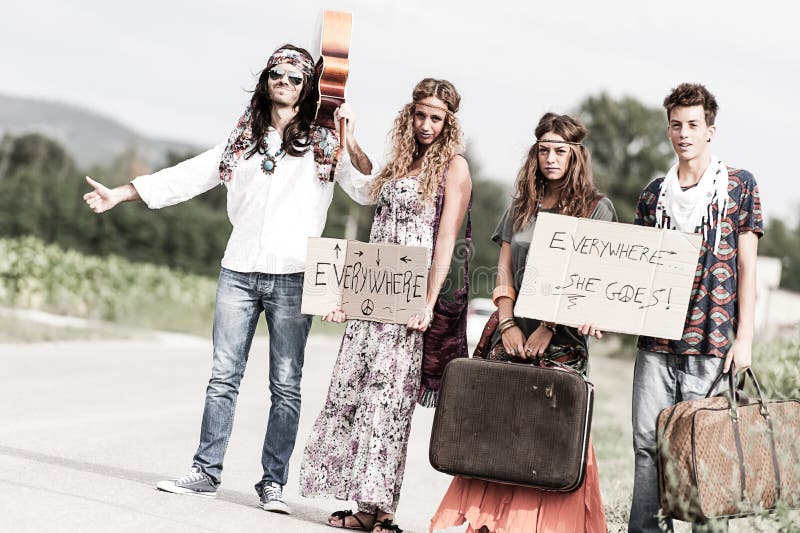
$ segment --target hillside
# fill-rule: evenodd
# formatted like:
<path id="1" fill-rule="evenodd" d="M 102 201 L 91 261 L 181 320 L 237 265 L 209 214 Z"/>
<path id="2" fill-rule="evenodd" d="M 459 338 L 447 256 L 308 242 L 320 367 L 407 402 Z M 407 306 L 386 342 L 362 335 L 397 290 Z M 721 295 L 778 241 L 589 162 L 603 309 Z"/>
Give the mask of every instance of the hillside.
<path id="1" fill-rule="evenodd" d="M 117 121 L 87 109 L 64 103 L 5 95 L 0 95 L 0 135 L 6 133 L 17 134 L 25 132 L 39 132 L 57 141 L 64 146 L 81 168 L 88 168 L 95 164 L 108 165 L 128 148 L 135 147 L 137 151 L 153 168 L 157 168 L 163 163 L 166 152 L 171 150 L 180 153 L 191 151 L 199 151 L 197 147 L 187 144 L 169 140 L 151 138 L 141 135 Z"/>

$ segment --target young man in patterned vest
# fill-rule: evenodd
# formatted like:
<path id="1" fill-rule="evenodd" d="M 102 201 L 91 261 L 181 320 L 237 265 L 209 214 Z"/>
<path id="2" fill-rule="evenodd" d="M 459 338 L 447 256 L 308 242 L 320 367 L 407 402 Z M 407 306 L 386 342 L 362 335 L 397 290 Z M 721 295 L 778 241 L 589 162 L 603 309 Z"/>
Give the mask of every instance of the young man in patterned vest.
<path id="1" fill-rule="evenodd" d="M 269 384 L 271 402 L 261 461 L 264 474 L 255 487 L 265 511 L 290 513 L 282 494 L 297 433 L 300 410 L 300 386 L 305 347 L 312 316 L 300 314 L 307 238 L 321 236 L 336 181 L 357 203 L 370 203 L 372 164 L 354 140 L 352 114 L 346 103 L 335 112 L 335 119 L 348 118 L 346 151 L 332 181 L 330 176 L 338 139 L 334 132 L 314 124 L 317 102 L 313 59 L 307 51 L 287 44 L 273 52 L 260 76 L 250 103 L 226 141 L 191 159 L 151 175 L 137 177 L 130 183 L 112 190 L 87 177 L 94 190 L 83 196 L 87 203 L 98 214 L 122 202 L 141 199 L 154 210 L 185 201 L 221 184 L 227 188 L 227 209 L 233 229 L 223 258 L 214 313 L 212 373 L 207 389 L 198 447 L 189 473 L 178 478 L 159 482 L 157 488 L 169 492 L 214 497 L 221 478 L 223 459 L 231 433 L 236 400 L 255 329 L 263 311 L 269 330 Z"/>
<path id="2" fill-rule="evenodd" d="M 633 434 L 635 457 L 634 490 L 628 532 L 660 532 L 658 515 L 659 509 L 656 461 L 656 417 L 661 410 L 678 402 L 704 397 L 716 375 L 734 365 L 738 372 L 750 367 L 754 329 L 755 269 L 758 239 L 764 234 L 758 186 L 749 171 L 728 166 L 711 151 L 718 105 L 714 97 L 703 85 L 684 83 L 674 89 L 664 101 L 668 122 L 668 136 L 679 161 L 664 176 L 649 183 L 640 196 L 635 224 L 703 234 L 703 239 L 682 339 L 672 340 L 641 336 L 638 341 L 633 387 Z M 667 530 L 672 531 L 672 520 L 666 520 Z"/>

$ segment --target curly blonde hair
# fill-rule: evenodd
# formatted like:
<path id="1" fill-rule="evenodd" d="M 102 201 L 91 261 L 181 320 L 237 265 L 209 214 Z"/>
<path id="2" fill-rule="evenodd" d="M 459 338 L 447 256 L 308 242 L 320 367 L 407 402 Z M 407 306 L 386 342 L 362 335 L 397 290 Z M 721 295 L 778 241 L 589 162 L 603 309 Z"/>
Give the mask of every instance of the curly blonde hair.
<path id="1" fill-rule="evenodd" d="M 568 115 L 558 115 L 554 113 L 547 113 L 541 119 L 535 130 L 536 138 L 540 139 L 547 133 L 557 134 L 570 144 L 566 144 L 570 151 L 568 166 L 564 175 L 565 184 L 556 206 L 556 212 L 569 216 L 589 217 L 596 200 L 601 197 L 593 183 L 590 152 L 581 143 L 587 132 L 586 128 L 579 120 Z M 540 172 L 538 162 L 538 152 L 539 146 L 538 141 L 531 146 L 526 160 L 518 174 L 515 186 L 515 193 L 512 200 L 512 210 L 514 214 L 513 229 L 518 232 L 537 215 L 539 202 L 544 196 L 547 179 Z"/>
<path id="2" fill-rule="evenodd" d="M 375 179 L 371 193 L 372 199 L 376 202 L 384 183 L 407 176 L 414 159 L 418 152 L 419 145 L 414 133 L 413 123 L 416 103 L 429 97 L 434 97 L 442 101 L 447 107 L 442 131 L 430 147 L 426 150 L 422 163 L 422 169 L 419 175 L 419 190 L 426 201 L 432 200 L 437 192 L 441 177 L 449 160 L 463 149 L 463 134 L 458 120 L 455 116 L 460 104 L 460 96 L 452 83 L 445 80 L 426 78 L 417 84 L 412 93 L 412 101 L 403 107 L 396 118 L 391 132 L 392 148 L 388 162 Z"/>

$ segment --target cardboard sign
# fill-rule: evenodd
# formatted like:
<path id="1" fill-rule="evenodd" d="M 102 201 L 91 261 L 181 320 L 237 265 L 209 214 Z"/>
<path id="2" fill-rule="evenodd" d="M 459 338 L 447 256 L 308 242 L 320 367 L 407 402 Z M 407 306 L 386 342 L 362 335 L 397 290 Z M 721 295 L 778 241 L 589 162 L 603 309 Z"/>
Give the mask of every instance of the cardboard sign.
<path id="1" fill-rule="evenodd" d="M 515 307 L 516 315 L 574 326 L 595 321 L 601 330 L 674 339 L 681 338 L 683 331 L 702 239 L 701 235 L 625 224 L 577 218 L 541 212 L 536 222 L 521 289 Z"/>
<path id="2" fill-rule="evenodd" d="M 421 247 L 368 243 L 352 240 L 321 238 L 309 238 L 308 243 L 301 312 L 306 314 L 324 315 L 338 307 L 342 307 L 347 317 L 381 322 L 406 324 L 413 314 L 424 316 L 428 269 L 427 265 L 428 249 Z"/>

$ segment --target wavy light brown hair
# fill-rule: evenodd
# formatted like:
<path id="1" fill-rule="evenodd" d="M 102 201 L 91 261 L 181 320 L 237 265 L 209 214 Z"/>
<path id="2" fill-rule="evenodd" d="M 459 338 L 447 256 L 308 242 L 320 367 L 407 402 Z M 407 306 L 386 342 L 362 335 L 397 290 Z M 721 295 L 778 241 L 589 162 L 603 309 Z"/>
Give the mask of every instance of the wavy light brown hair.
<path id="1" fill-rule="evenodd" d="M 564 186 L 556 206 L 556 212 L 571 216 L 586 217 L 590 216 L 595 202 L 600 195 L 593 183 L 590 152 L 582 145 L 566 144 L 570 151 L 568 166 L 564 175 Z M 543 198 L 548 180 L 539 172 L 538 155 L 539 144 L 537 140 L 530 149 L 526 160 L 518 174 L 512 204 L 514 215 L 513 229 L 518 232 L 538 214 L 538 202 Z M 558 115 L 554 113 L 547 113 L 540 120 L 535 130 L 535 137 L 540 140 L 546 133 L 555 133 L 567 141 L 580 144 L 587 134 L 585 126 L 578 120 L 568 115 Z"/>
<path id="2" fill-rule="evenodd" d="M 434 97 L 446 104 L 448 111 L 445 115 L 443 127 L 439 135 L 425 153 L 419 178 L 419 189 L 424 200 L 431 200 L 437 192 L 441 177 L 449 160 L 462 149 L 463 135 L 459 122 L 455 116 L 460 104 L 460 96 L 452 83 L 445 80 L 426 78 L 417 84 L 412 93 L 412 101 L 403 107 L 396 118 L 391 132 L 392 148 L 388 162 L 375 179 L 371 193 L 372 198 L 375 202 L 384 184 L 390 181 L 407 176 L 413 161 L 418 153 L 419 145 L 414 134 L 413 123 L 416 103 L 428 97 Z"/>

